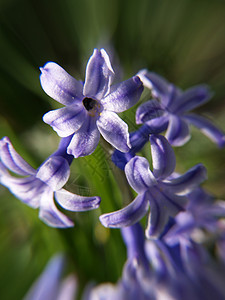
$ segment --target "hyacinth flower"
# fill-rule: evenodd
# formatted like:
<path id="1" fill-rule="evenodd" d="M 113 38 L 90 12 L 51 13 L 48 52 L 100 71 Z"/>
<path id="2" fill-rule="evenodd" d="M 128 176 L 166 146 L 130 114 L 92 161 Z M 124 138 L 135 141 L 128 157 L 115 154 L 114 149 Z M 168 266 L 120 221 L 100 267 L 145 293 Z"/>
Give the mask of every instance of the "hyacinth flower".
<path id="1" fill-rule="evenodd" d="M 33 208 L 39 208 L 39 218 L 49 226 L 62 228 L 66 227 L 70 227 L 74 225 L 73 221 L 71 220 L 56 207 L 54 200 L 64 209 L 70 211 L 84 211 L 98 208 L 100 201 L 100 197 L 85 197 L 74 194 L 62 188 L 68 180 L 70 175 L 70 165 L 73 159 L 73 156 L 67 154 L 66 149 L 72 137 L 63 138 L 60 143 L 58 150 L 49 157 L 37 170 L 33 168 L 16 152 L 8 138 L 6 137 L 0 140 L 0 183 L 5 186 L 19 199 L 26 204 Z M 9 171 L 15 173 L 14 177 Z"/>
<path id="2" fill-rule="evenodd" d="M 101 223 L 106 227 L 118 228 L 132 225 L 139 221 L 148 212 L 150 207 L 150 211 L 146 233 L 146 237 L 158 237 L 162 232 L 170 217 L 174 217 L 178 212 L 183 211 L 188 200 L 186 196 L 190 192 L 206 179 L 206 170 L 204 166 L 200 164 L 195 166 L 182 175 L 172 176 L 176 164 L 174 151 L 166 139 L 166 138 L 160 135 L 151 135 L 150 137 L 153 171 L 151 171 L 147 159 L 143 157 L 136 156 L 129 161 L 125 167 L 125 173 L 129 184 L 138 194 L 136 198 L 127 206 L 117 211 L 111 213 L 107 213 L 100 216 Z"/>
<path id="3" fill-rule="evenodd" d="M 77 282 L 76 277 L 72 274 L 62 279 L 65 266 L 66 260 L 62 254 L 58 254 L 51 258 L 44 270 L 37 280 L 33 284 L 23 299 L 24 300 L 40 300 L 44 299 L 49 300 L 74 300 L 77 290 Z"/>
<path id="4" fill-rule="evenodd" d="M 159 99 L 160 101 L 153 99 L 142 104 L 136 111 L 136 123 L 141 124 L 143 123 L 149 126 L 153 132 L 160 133 L 166 130 L 166 137 L 172 146 L 181 146 L 187 142 L 190 138 L 190 134 L 189 125 L 193 125 L 220 147 L 225 146 L 225 136 L 223 132 L 214 125 L 208 119 L 189 112 L 205 103 L 211 98 L 212 94 L 206 85 L 200 85 L 190 88 L 186 91 L 182 91 L 178 88 L 160 76 L 152 72 L 148 72 L 147 70 L 143 70 L 138 73 L 145 87 L 150 89 L 153 97 Z"/>
<path id="5" fill-rule="evenodd" d="M 90 292 L 89 297 L 86 298 L 89 300 L 104 300 L 125 299 L 134 300 L 138 299 L 143 300 L 155 299 L 153 293 L 153 281 L 148 260 L 146 256 L 144 247 L 145 243 L 144 234 L 141 226 L 138 223 L 132 226 L 126 227 L 121 229 L 122 236 L 126 246 L 127 250 L 127 260 L 123 268 L 122 278 L 114 285 L 108 283 L 102 284 L 93 288 Z"/>
<path id="6" fill-rule="evenodd" d="M 40 79 L 42 87 L 48 95 L 65 106 L 65 107 L 55 110 L 49 112 L 44 115 L 43 120 L 53 128 L 60 137 L 64 137 L 73 135 L 71 141 L 68 146 L 67 152 L 75 157 L 85 156 L 90 154 L 96 149 L 101 134 L 105 140 L 117 149 L 123 152 L 128 152 L 130 148 L 128 125 L 116 114 L 126 110 L 133 106 L 139 99 L 143 90 L 143 85 L 138 76 L 135 76 L 121 83 L 111 86 L 114 77 L 114 73 L 108 56 L 104 49 L 99 50 L 95 49 L 87 64 L 85 80 L 84 83 L 76 80 L 57 64 L 53 62 L 49 62 L 42 68 L 40 68 L 41 72 Z"/>

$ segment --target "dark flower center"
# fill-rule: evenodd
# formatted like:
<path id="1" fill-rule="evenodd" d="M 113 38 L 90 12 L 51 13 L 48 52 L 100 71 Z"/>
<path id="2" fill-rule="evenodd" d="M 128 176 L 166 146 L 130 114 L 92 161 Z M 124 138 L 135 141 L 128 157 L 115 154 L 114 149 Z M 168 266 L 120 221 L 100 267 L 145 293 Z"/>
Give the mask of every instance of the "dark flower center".
<path id="1" fill-rule="evenodd" d="M 83 104 L 87 111 L 89 111 L 96 107 L 97 103 L 97 101 L 91 98 L 85 97 L 83 100 Z"/>

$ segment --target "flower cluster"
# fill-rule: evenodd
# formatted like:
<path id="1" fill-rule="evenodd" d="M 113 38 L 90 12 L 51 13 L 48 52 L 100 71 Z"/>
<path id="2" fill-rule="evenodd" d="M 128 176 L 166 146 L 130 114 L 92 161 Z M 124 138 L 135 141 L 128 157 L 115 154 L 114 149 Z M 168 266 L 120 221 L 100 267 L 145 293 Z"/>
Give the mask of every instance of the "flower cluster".
<path id="1" fill-rule="evenodd" d="M 67 211 L 80 212 L 99 208 L 101 199 L 97 196 L 80 196 L 63 189 L 70 176 L 70 167 L 74 159 L 92 154 L 99 143 L 100 135 L 110 144 L 112 162 L 125 173 L 127 185 L 135 191 L 136 195 L 127 205 L 114 212 L 104 212 L 99 218 L 103 227 L 120 228 L 127 248 L 128 258 L 123 270 L 122 279 L 115 285 L 105 284 L 89 289 L 86 299 L 163 299 L 223 299 L 224 287 L 220 279 L 225 273 L 223 269 L 218 271 L 203 246 L 195 240 L 196 231 L 202 231 L 202 235 L 217 233 L 218 260 L 225 263 L 224 253 L 225 235 L 221 221 L 225 214 L 225 206 L 223 201 L 217 201 L 199 186 L 208 178 L 206 168 L 201 164 L 197 164 L 183 174 L 176 173 L 176 160 L 173 146 L 182 146 L 191 138 L 189 124 L 198 128 L 221 148 L 225 145 L 225 134 L 208 120 L 189 111 L 207 102 L 213 96 L 207 85 L 198 85 L 183 92 L 161 76 L 143 69 L 132 77 L 122 82 L 113 85 L 114 73 L 109 57 L 104 49 L 95 49 L 87 64 L 84 83 L 75 79 L 56 63 L 48 62 L 41 69 L 40 82 L 45 93 L 65 107 L 47 112 L 42 119 L 53 128 L 61 139 L 58 149 L 36 169 L 32 168 L 16 151 L 8 137 L 0 139 L 0 183 L 9 189 L 20 200 L 33 208 L 39 208 L 39 218 L 49 226 L 62 228 L 74 226 L 73 220 L 67 216 Z M 56 299 L 55 288 L 60 281 L 57 274 L 61 272 L 61 258 L 57 258 L 47 269 L 37 285 L 28 295 L 26 299 L 37 299 L 40 287 L 49 299 Z M 117 113 L 123 112 L 137 104 L 145 87 L 150 90 L 152 99 L 141 104 L 136 111 L 136 124 L 141 125 L 135 132 L 129 133 L 128 126 Z M 143 155 L 142 148 L 150 142 L 151 164 Z M 52 275 L 52 288 L 48 289 L 44 281 L 45 273 Z M 145 235 L 139 222 L 147 216 Z"/>

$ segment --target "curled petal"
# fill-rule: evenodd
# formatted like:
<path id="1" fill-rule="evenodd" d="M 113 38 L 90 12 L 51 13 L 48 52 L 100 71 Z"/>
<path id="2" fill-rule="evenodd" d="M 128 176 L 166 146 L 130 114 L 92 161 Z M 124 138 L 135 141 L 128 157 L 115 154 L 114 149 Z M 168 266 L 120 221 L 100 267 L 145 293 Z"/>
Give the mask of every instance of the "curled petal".
<path id="1" fill-rule="evenodd" d="M 169 125 L 167 129 L 166 136 L 166 137 L 171 145 L 174 146 L 181 146 L 188 142 L 190 138 L 189 128 L 187 123 L 182 119 L 181 118 L 174 115 L 170 115 L 169 120 Z"/>
<path id="2" fill-rule="evenodd" d="M 90 155 L 96 148 L 98 144 L 100 138 L 100 134 L 97 128 L 95 119 L 91 117 L 88 117 L 85 121 L 82 126 L 74 135 L 67 149 L 68 154 L 72 155 L 76 158 L 82 156 Z"/>
<path id="3" fill-rule="evenodd" d="M 202 132 L 204 134 L 220 147 L 224 147 L 225 143 L 225 134 L 210 121 L 203 117 L 193 114 L 188 114 L 183 117 L 188 123 L 189 123 L 200 129 Z"/>
<path id="4" fill-rule="evenodd" d="M 180 95 L 179 99 L 177 99 L 176 104 L 176 109 L 174 106 L 174 113 L 177 114 L 181 114 L 185 112 L 189 111 L 205 103 L 211 98 L 212 94 L 209 89 L 206 85 L 198 85 L 200 86 L 193 87 L 187 90 Z"/>
<path id="5" fill-rule="evenodd" d="M 161 184 L 166 188 L 172 192 L 179 195 L 185 195 L 189 193 L 197 187 L 204 181 L 207 179 L 207 171 L 205 167 L 201 164 L 198 164 L 189 170 L 184 174 L 176 178 L 166 181 L 159 183 Z"/>
<path id="6" fill-rule="evenodd" d="M 86 115 L 85 111 L 81 105 L 72 105 L 66 107 L 50 111 L 43 116 L 43 121 L 51 126 L 57 133 L 60 137 L 66 137 L 72 134 L 78 130 L 82 125 L 85 120 Z"/>
<path id="7" fill-rule="evenodd" d="M 179 212 L 184 210 L 185 205 L 188 199 L 185 197 L 175 195 L 162 191 L 157 188 L 152 188 L 148 191 L 148 195 L 150 202 L 150 213 L 148 223 L 146 230 L 146 234 L 147 238 L 158 238 L 163 231 L 168 221 L 170 216 L 173 217 Z"/>
<path id="8" fill-rule="evenodd" d="M 143 193 L 143 194 L 138 195 L 129 205 L 120 210 L 110 213 L 101 215 L 99 218 L 103 226 L 113 228 L 120 228 L 126 226 L 130 226 L 138 222 L 147 212 L 149 207 L 149 203 L 147 197 L 147 193 Z"/>
<path id="9" fill-rule="evenodd" d="M 98 208 L 101 200 L 100 197 L 86 197 L 77 195 L 67 191 L 63 189 L 59 190 L 60 191 L 55 192 L 55 198 L 56 200 L 64 209 L 72 211 L 85 211 L 94 209 Z"/>
<path id="10" fill-rule="evenodd" d="M 153 99 L 153 100 L 148 101 L 139 106 L 137 110 L 136 111 L 136 122 L 137 124 L 141 124 L 153 119 L 160 117 L 164 112 L 159 102 L 158 101 Z"/>
<path id="11" fill-rule="evenodd" d="M 157 134 L 161 133 L 167 129 L 169 121 L 169 117 L 167 113 L 166 113 L 161 116 L 154 119 L 150 120 L 146 122 L 145 121 L 145 125 L 149 127 L 149 132 L 152 133 Z"/>
<path id="12" fill-rule="evenodd" d="M 95 48 L 93 54 L 90 58 L 88 62 L 86 70 L 86 74 L 84 88 L 83 92 L 86 97 L 93 97 L 97 99 L 98 100 L 102 99 L 104 96 L 108 94 L 114 75 L 114 71 L 113 70 L 108 56 L 104 49 L 99 50 Z"/>
<path id="13" fill-rule="evenodd" d="M 116 113 L 108 111 L 103 111 L 100 116 L 96 123 L 98 128 L 104 139 L 117 149 L 123 152 L 128 152 L 130 148 L 129 136 L 128 127 L 127 125 Z"/>
<path id="14" fill-rule="evenodd" d="M 43 90 L 51 97 L 57 101 L 65 105 L 70 105 L 70 104 L 82 101 L 83 96 L 82 95 L 83 85 L 78 81 L 67 73 L 66 71 L 57 64 L 53 62 L 47 62 L 43 68 L 40 68 L 41 71 L 40 80 Z"/>
<path id="15" fill-rule="evenodd" d="M 4 165 L 6 167 L 13 172 L 14 172 L 20 175 L 34 175 L 37 171 L 31 167 L 14 149 L 10 140 L 8 137 L 5 137 L 0 140 L 0 159 L 1 161 Z"/>
<path id="16" fill-rule="evenodd" d="M 39 180 L 34 177 L 36 176 L 31 176 L 23 178 L 18 178 L 8 175 L 9 176 L 4 176 L 0 177 L 0 181 L 2 185 L 6 186 L 10 191 L 16 197 L 29 206 L 33 208 L 35 208 L 39 207 L 41 195 L 43 192 L 45 188 L 44 189 L 44 184 Z"/>
<path id="17" fill-rule="evenodd" d="M 70 175 L 70 168 L 68 163 L 66 159 L 60 156 L 53 156 L 49 158 L 41 166 L 38 171 L 36 175 L 36 177 L 46 184 L 54 191 L 61 189 L 66 183 L 67 182 Z"/>
<path id="18" fill-rule="evenodd" d="M 136 104 L 140 97 L 143 90 L 143 86 L 138 76 L 135 76 L 123 82 L 113 86 L 110 91 L 110 92 L 101 102 L 105 109 L 108 110 L 116 112 L 122 112 L 128 109 L 134 105 Z"/>
<path id="19" fill-rule="evenodd" d="M 73 227 L 74 223 L 66 216 L 61 212 L 59 211 L 55 205 L 53 198 L 53 191 L 49 189 L 50 190 L 45 191 L 42 195 L 40 203 L 39 217 L 43 222 L 52 227 L 61 228 Z"/>
<path id="20" fill-rule="evenodd" d="M 153 169 L 153 173 L 156 178 L 165 178 L 171 174 L 174 170 L 176 165 L 176 160 L 174 152 L 172 148 L 166 139 L 166 138 L 160 135 L 151 135 L 150 137 L 151 149 L 152 159 Z"/>
<path id="21" fill-rule="evenodd" d="M 145 191 L 151 186 L 157 183 L 150 169 L 149 168 L 149 164 L 146 158 L 137 156 L 135 156 L 126 164 L 125 169 L 125 173 L 128 181 L 131 186 L 136 192 L 141 193 Z"/>

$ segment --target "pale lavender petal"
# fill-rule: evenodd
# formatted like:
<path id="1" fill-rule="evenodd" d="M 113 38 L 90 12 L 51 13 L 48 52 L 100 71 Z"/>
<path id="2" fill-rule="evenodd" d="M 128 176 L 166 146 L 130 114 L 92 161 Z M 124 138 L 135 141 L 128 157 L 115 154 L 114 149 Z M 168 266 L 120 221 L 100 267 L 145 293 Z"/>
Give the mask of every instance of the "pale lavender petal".
<path id="1" fill-rule="evenodd" d="M 82 125 L 85 121 L 86 113 L 82 105 L 73 105 L 50 111 L 43 116 L 43 121 L 51 126 L 57 133 L 60 137 L 66 137 L 72 134 L 78 130 Z"/>
<path id="2" fill-rule="evenodd" d="M 10 170 L 20 175 L 34 175 L 37 171 L 31 167 L 14 149 L 10 140 L 8 137 L 5 137 L 0 140 L 0 159 L 3 164 Z"/>
<path id="3" fill-rule="evenodd" d="M 166 97 L 168 93 L 168 90 L 169 82 L 159 75 L 153 72 L 148 72 L 148 70 L 144 69 L 140 71 L 139 71 L 137 75 L 139 76 L 143 83 L 145 87 L 146 87 L 151 90 L 152 90 L 153 96 L 158 97 L 162 97 L 162 96 Z"/>
<path id="4" fill-rule="evenodd" d="M 160 185 L 174 193 L 180 195 L 185 195 L 189 193 L 200 185 L 201 183 L 207 179 L 207 171 L 205 167 L 201 164 L 198 164 L 189 170 L 184 174 L 176 178 L 169 180 L 164 181 L 160 183 Z"/>
<path id="5" fill-rule="evenodd" d="M 40 203 L 39 217 L 43 222 L 52 227 L 61 228 L 73 227 L 74 223 L 65 215 L 61 212 L 59 211 L 54 202 L 53 198 L 54 192 L 50 189 L 46 191 L 42 195 Z"/>
<path id="6" fill-rule="evenodd" d="M 136 111 L 136 122 L 137 124 L 141 124 L 153 119 L 161 117 L 164 112 L 164 111 L 159 102 L 159 101 L 153 99 L 153 100 L 148 101 L 139 106 Z"/>
<path id="7" fill-rule="evenodd" d="M 57 298 L 52 300 L 72 300 L 77 299 L 76 296 L 76 295 L 78 291 L 78 281 L 75 275 L 74 274 L 70 274 L 62 281 L 59 287 L 59 292 L 58 290 Z"/>
<path id="8" fill-rule="evenodd" d="M 63 274 L 63 269 L 65 261 L 64 257 L 61 254 L 54 256 L 49 262 L 40 276 L 33 284 L 23 299 L 24 300 L 53 300 L 57 299 L 58 294 L 59 290 L 60 280 Z"/>
<path id="9" fill-rule="evenodd" d="M 148 223 L 146 230 L 146 234 L 147 238 L 158 238 L 163 231 L 168 221 L 170 216 L 174 217 L 178 212 L 183 211 L 187 201 L 187 198 L 185 197 L 174 195 L 156 188 L 152 188 L 148 191 L 148 195 L 150 202 L 150 213 Z"/>
<path id="10" fill-rule="evenodd" d="M 224 147 L 225 143 L 225 134 L 210 121 L 203 117 L 193 114 L 188 114 L 183 116 L 183 118 L 189 123 L 200 129 L 203 134 L 204 134 L 220 147 Z"/>
<path id="11" fill-rule="evenodd" d="M 160 135 L 150 135 L 151 150 L 153 169 L 153 173 L 156 178 L 165 178 L 169 176 L 174 170 L 176 165 L 176 160 L 174 152 L 172 148 L 166 139 L 166 138 Z"/>
<path id="12" fill-rule="evenodd" d="M 100 138 L 100 134 L 96 125 L 96 122 L 94 118 L 89 116 L 85 121 L 82 126 L 74 135 L 67 149 L 68 154 L 72 155 L 76 158 L 82 156 L 91 155 L 89 154 L 93 153 L 97 146 Z"/>
<path id="13" fill-rule="evenodd" d="M 113 70 L 108 56 L 104 49 L 99 50 L 95 48 L 93 54 L 90 58 L 88 62 L 86 70 L 86 74 L 84 88 L 83 92 L 86 97 L 92 97 L 98 99 L 96 100 L 101 100 L 102 98 L 108 94 L 114 75 L 114 71 Z"/>
<path id="14" fill-rule="evenodd" d="M 70 175 L 70 168 L 68 163 L 66 159 L 60 156 L 52 156 L 47 159 L 41 166 L 38 171 L 36 175 L 36 177 L 46 184 L 54 191 L 61 189 L 66 183 L 67 182 Z"/>
<path id="15" fill-rule="evenodd" d="M 103 111 L 100 116 L 96 123 L 98 128 L 104 139 L 117 149 L 122 152 L 128 152 L 130 149 L 129 134 L 127 125 L 116 113 L 108 111 Z"/>
<path id="16" fill-rule="evenodd" d="M 34 176 L 31 176 L 23 178 L 17 178 L 10 175 L 6 176 L 4 176 L 0 177 L 0 181 L 2 185 L 6 186 L 10 191 L 13 194 L 19 199 L 26 204 L 33 208 L 35 208 L 39 207 L 40 201 L 41 196 L 45 189 L 44 184 Z"/>
<path id="17" fill-rule="evenodd" d="M 105 110 L 108 110 L 116 112 L 122 112 L 129 109 L 131 107 L 136 104 L 140 97 L 143 90 L 143 86 L 138 76 L 135 76 L 123 82 L 113 86 L 112 87 L 109 94 L 103 99 L 101 101 L 102 105 L 103 105 Z"/>
<path id="18" fill-rule="evenodd" d="M 146 158 L 137 156 L 135 156 L 126 164 L 125 169 L 125 173 L 128 181 L 131 186 L 137 193 L 141 193 L 145 191 L 151 186 L 155 184 L 156 184 L 156 180 L 149 167 L 149 164 Z"/>
<path id="19" fill-rule="evenodd" d="M 211 98 L 212 94 L 210 91 L 208 86 L 204 85 L 200 85 L 191 88 L 182 93 L 176 102 L 176 109 L 174 106 L 174 113 L 177 114 L 181 114 L 185 112 L 189 111 L 205 103 Z"/>
<path id="20" fill-rule="evenodd" d="M 99 207 L 101 201 L 100 197 L 94 197 L 96 196 L 90 197 L 80 196 L 67 191 L 63 189 L 59 190 L 60 191 L 55 192 L 55 198 L 59 205 L 63 207 L 64 209 L 72 211 L 85 211 L 95 209 Z"/>
<path id="21" fill-rule="evenodd" d="M 145 87 L 149 88 L 151 91 L 153 97 L 155 98 L 159 98 L 164 108 L 164 109 L 173 105 L 177 98 L 180 94 L 181 93 L 179 89 L 174 86 L 173 84 L 169 83 L 166 79 L 159 75 L 153 72 L 149 72 L 146 70 L 141 70 L 137 75 L 139 76 L 143 83 Z"/>
<path id="22" fill-rule="evenodd" d="M 165 114 L 161 116 L 151 120 L 145 122 L 145 126 L 146 125 L 148 126 L 151 133 L 157 134 L 161 133 L 167 129 L 169 120 L 169 117 L 167 113 L 165 113 Z"/>
<path id="23" fill-rule="evenodd" d="M 110 213 L 101 215 L 99 218 L 103 226 L 113 228 L 120 228 L 126 226 L 130 226 L 134 224 L 140 220 L 147 212 L 149 208 L 149 204 L 147 196 L 147 192 L 142 194 L 138 195 L 129 205 L 120 210 Z"/>
<path id="24" fill-rule="evenodd" d="M 165 135 L 167 139 L 172 146 L 181 146 L 188 142 L 190 138 L 190 134 L 188 124 L 181 118 L 174 115 L 170 115 L 169 120 L 169 124 L 167 130 L 166 135 Z"/>
<path id="25" fill-rule="evenodd" d="M 80 102 L 82 101 L 83 95 L 82 96 L 83 85 L 78 81 L 67 73 L 64 69 L 57 64 L 53 62 L 47 62 L 43 68 L 40 68 L 41 71 L 40 80 L 43 90 L 51 97 L 57 101 L 65 105 L 69 105 L 73 103 Z"/>

